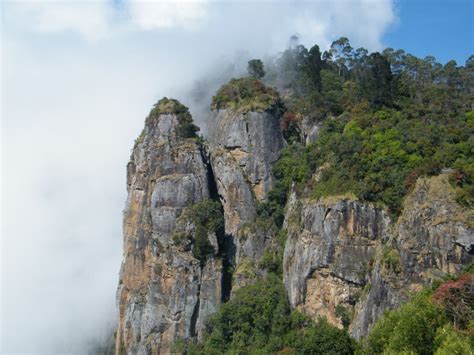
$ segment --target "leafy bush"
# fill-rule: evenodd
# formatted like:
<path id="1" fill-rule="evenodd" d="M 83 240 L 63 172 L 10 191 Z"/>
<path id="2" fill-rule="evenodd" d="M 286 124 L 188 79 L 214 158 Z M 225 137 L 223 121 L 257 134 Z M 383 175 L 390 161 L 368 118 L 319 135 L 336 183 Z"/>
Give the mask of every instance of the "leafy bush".
<path id="1" fill-rule="evenodd" d="M 359 352 L 363 354 L 397 353 L 434 354 L 469 354 L 474 345 L 473 298 L 472 289 L 474 285 L 472 274 L 465 274 L 454 280 L 449 280 L 441 284 L 434 292 L 426 290 L 414 296 L 411 301 L 403 305 L 399 309 L 388 311 L 375 324 L 366 340 L 362 342 Z"/>
<path id="2" fill-rule="evenodd" d="M 214 233 L 219 241 L 224 237 L 224 220 L 222 207 L 218 201 L 207 199 L 194 204 L 187 208 L 183 216 L 186 219 L 194 225 L 194 232 L 192 236 L 188 235 L 183 232 L 178 232 L 173 235 L 173 240 L 178 243 L 189 240 L 195 240 L 192 249 L 194 257 L 200 260 L 203 265 L 206 261 L 208 256 L 216 252 L 209 241 L 208 236 L 209 234 Z"/>
<path id="3" fill-rule="evenodd" d="M 241 113 L 252 111 L 262 111 L 274 109 L 281 111 L 283 110 L 282 104 L 278 92 L 274 89 L 266 86 L 256 78 L 250 77 L 244 77 L 246 78 L 234 79 L 221 87 L 213 98 L 211 107 L 214 109 L 229 109 Z"/>
<path id="4" fill-rule="evenodd" d="M 252 285 L 244 287 L 236 291 L 235 296 L 229 301 L 222 305 L 218 313 L 210 319 L 207 327 L 208 332 L 202 343 L 178 343 L 179 349 L 186 354 L 268 354 L 280 351 L 293 354 L 352 354 L 354 350 L 354 343 L 347 333 L 328 324 L 325 320 L 321 320 L 316 323 L 296 312 L 292 312 L 286 296 L 286 291 L 281 281 L 278 277 L 271 275 L 266 279 L 261 280 Z"/>
<path id="5" fill-rule="evenodd" d="M 253 59 L 248 62 L 248 66 L 247 70 L 249 75 L 257 79 L 260 79 L 265 76 L 265 72 L 263 63 L 261 60 L 257 59 Z"/>
<path id="6" fill-rule="evenodd" d="M 347 38 L 341 38 L 332 44 L 329 52 L 321 53 L 316 45 L 309 52 L 304 46 L 296 45 L 285 51 L 272 67 L 271 63 L 267 64 L 268 71 L 274 74 L 267 76 L 269 83 L 285 91 L 284 100 L 290 111 L 282 121 L 282 127 L 286 130 L 296 123 L 298 115 L 311 117 L 324 123 L 317 141 L 307 148 L 301 159 L 310 166 L 305 182 L 310 183 L 310 177 L 314 174 L 321 175 L 313 190 L 313 197 L 317 198 L 332 195 L 354 194 L 362 201 L 374 202 L 387 209 L 395 218 L 401 211 L 403 198 L 412 188 L 418 177 L 435 175 L 447 168 L 454 169 L 452 183 L 456 190 L 456 200 L 468 208 L 474 207 L 474 113 L 470 104 L 472 100 L 473 71 L 472 58 L 467 61 L 465 66 L 458 66 L 452 61 L 443 66 L 432 57 L 420 59 L 401 50 L 386 49 L 383 53 L 369 53 L 363 48 L 353 50 Z M 301 182 L 289 168 L 282 172 L 281 179 Z M 290 151 L 295 148 L 288 147 L 282 158 Z M 290 134 L 286 137 L 297 144 Z"/>
<path id="7" fill-rule="evenodd" d="M 200 129 L 193 122 L 192 117 L 187 107 L 181 104 L 178 100 L 170 99 L 164 97 L 156 103 L 151 111 L 147 121 L 153 120 L 163 114 L 175 114 L 178 120 L 177 135 L 183 138 L 191 138 L 196 137 L 196 133 Z"/>
<path id="8" fill-rule="evenodd" d="M 474 275 L 470 274 L 464 274 L 457 280 L 450 280 L 441 285 L 436 291 L 433 296 L 433 300 L 444 308 L 448 316 L 455 326 L 463 328 L 467 327 L 470 321 L 474 319 Z"/>
<path id="9" fill-rule="evenodd" d="M 424 293 L 416 296 L 411 302 L 404 305 L 397 310 L 389 311 L 375 324 L 367 340 L 366 352 L 375 354 L 385 352 L 413 352 L 417 354 L 431 354 L 433 351 L 433 344 L 435 337 L 437 328 L 442 326 L 448 321 L 442 308 L 435 305 L 431 302 L 429 294 Z"/>

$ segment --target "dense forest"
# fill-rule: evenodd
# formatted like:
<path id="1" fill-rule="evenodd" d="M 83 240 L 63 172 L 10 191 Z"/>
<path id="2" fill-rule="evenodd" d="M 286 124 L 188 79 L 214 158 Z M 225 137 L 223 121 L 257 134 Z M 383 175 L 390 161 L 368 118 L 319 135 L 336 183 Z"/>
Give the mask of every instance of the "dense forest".
<path id="1" fill-rule="evenodd" d="M 354 194 L 358 199 L 378 203 L 394 215 L 399 214 L 403 198 L 419 176 L 437 174 L 450 168 L 453 184 L 457 189 L 457 201 L 466 206 L 473 207 L 474 199 L 474 156 L 473 152 L 474 114 L 474 56 L 469 57 L 464 66 L 458 66 L 454 60 L 442 65 L 432 57 L 420 59 L 401 50 L 386 49 L 381 53 L 369 53 L 363 48 L 354 50 L 346 38 L 341 38 L 333 43 L 329 51 L 322 53 L 316 44 L 309 50 L 298 44 L 285 51 L 267 70 L 267 82 L 277 87 L 282 94 L 288 111 L 284 114 L 282 125 L 288 139 L 292 142 L 276 170 L 287 189 L 290 181 L 295 181 L 302 185 L 309 185 L 314 172 L 319 169 L 320 179 L 312 192 L 314 196 Z M 321 122 L 322 128 L 317 141 L 303 148 L 301 144 L 297 121 L 305 117 Z"/>
<path id="2" fill-rule="evenodd" d="M 268 277 L 236 291 L 235 296 L 223 305 L 218 313 L 208 321 L 207 334 L 202 341 L 178 341 L 175 350 L 189 354 L 268 354 L 342 354 L 361 353 L 470 354 L 474 346 L 474 324 L 473 269 L 469 267 L 463 275 L 442 280 L 416 295 L 399 309 L 387 312 L 376 324 L 368 338 L 360 342 L 351 339 L 346 328 L 348 316 L 342 307 L 338 312 L 345 329 L 338 329 L 322 319 L 316 322 L 291 309 L 281 280 L 282 254 L 287 232 L 282 228 L 286 201 L 292 187 L 312 197 L 347 196 L 372 203 L 387 211 L 394 220 L 402 210 L 404 196 L 411 191 L 418 177 L 448 173 L 458 203 L 468 209 L 474 207 L 474 56 L 470 57 L 462 67 L 452 60 L 442 66 L 431 56 L 421 59 L 403 51 L 387 48 L 381 53 L 370 53 L 364 48 L 353 49 L 346 37 L 333 42 L 329 50 L 322 53 L 317 44 L 309 49 L 299 44 L 297 37 L 292 37 L 291 46 L 278 57 L 264 63 L 256 58 L 249 62 L 249 77 L 231 80 L 213 96 L 212 108 L 217 109 L 227 108 L 238 112 L 278 110 L 281 117 L 281 128 L 288 143 L 274 169 L 277 181 L 267 200 L 258 204 L 258 218 L 254 223 L 264 228 L 277 230 L 279 247 L 266 252 L 260 266 L 268 271 Z M 304 120 L 320 127 L 316 139 L 308 140 L 302 128 Z M 207 221 L 216 218 L 210 215 L 199 217 Z"/>

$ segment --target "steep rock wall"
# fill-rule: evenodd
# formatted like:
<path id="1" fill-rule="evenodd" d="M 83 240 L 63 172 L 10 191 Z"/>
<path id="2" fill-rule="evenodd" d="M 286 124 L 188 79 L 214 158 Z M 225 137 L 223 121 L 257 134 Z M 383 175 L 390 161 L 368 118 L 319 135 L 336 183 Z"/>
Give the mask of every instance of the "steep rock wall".
<path id="1" fill-rule="evenodd" d="M 313 317 L 324 316 L 332 323 L 342 327 L 341 319 L 336 315 L 336 308 L 351 309 L 357 301 L 357 296 L 367 284 L 374 259 L 378 248 L 387 237 L 388 218 L 383 211 L 356 201 L 343 200 L 310 202 L 310 200 L 298 200 L 294 192 L 290 198 L 286 224 L 288 231 L 288 238 L 285 246 L 283 266 L 284 272 L 284 282 L 288 292 L 290 302 L 292 306 Z"/>
<path id="2" fill-rule="evenodd" d="M 268 193 L 273 186 L 275 179 L 272 172 L 272 166 L 278 160 L 281 150 L 285 144 L 280 128 L 280 117 L 277 111 L 237 113 L 231 110 L 214 110 L 211 115 L 208 127 L 211 162 L 215 177 L 218 191 L 224 210 L 226 232 L 235 247 L 231 262 L 235 267 L 234 281 L 235 286 L 247 284 L 246 279 L 253 279 L 256 261 L 262 254 L 269 237 L 264 234 L 250 231 L 246 226 L 254 221 L 256 217 L 257 203 L 266 200 Z"/>
<path id="3" fill-rule="evenodd" d="M 463 210 L 454 200 L 454 195 L 445 174 L 428 179 L 424 178 L 418 181 L 413 191 L 406 199 L 403 213 L 395 223 L 381 210 L 371 205 L 345 199 L 333 198 L 314 202 L 307 199 L 298 199 L 294 192 L 289 201 L 285 224 L 289 232 L 284 253 L 284 281 L 292 306 L 313 317 L 326 316 L 330 322 L 339 327 L 348 326 L 353 336 L 357 338 L 365 336 L 375 321 L 388 309 L 396 307 L 409 296 L 410 292 L 420 290 L 423 286 L 444 275 L 457 273 L 473 259 L 474 236 L 472 211 Z"/>
<path id="4" fill-rule="evenodd" d="M 173 233 L 180 228 L 193 229 L 192 225 L 179 226 L 179 218 L 189 206 L 210 197 L 208 172 L 202 148 L 195 140 L 180 138 L 176 132 L 179 122 L 175 115 L 165 114 L 148 119 L 143 133 L 137 141 L 127 168 L 127 185 L 128 195 L 123 217 L 124 245 L 124 256 L 117 295 L 119 310 L 116 351 L 118 355 L 123 349 L 127 354 L 169 353 L 171 345 L 178 337 L 183 338 L 199 336 L 204 320 L 209 313 L 215 312 L 221 299 L 221 281 L 222 265 L 216 256 L 211 256 L 204 266 L 195 258 L 190 249 L 174 242 Z"/>

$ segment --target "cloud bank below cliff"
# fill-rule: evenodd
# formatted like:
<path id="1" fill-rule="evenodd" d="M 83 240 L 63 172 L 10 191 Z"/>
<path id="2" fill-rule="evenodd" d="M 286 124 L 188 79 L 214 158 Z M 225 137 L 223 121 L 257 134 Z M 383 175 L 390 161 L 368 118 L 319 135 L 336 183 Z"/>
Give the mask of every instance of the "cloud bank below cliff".
<path id="1" fill-rule="evenodd" d="M 303 2 L 266 1 L 258 2 L 170 1 L 2 2 L 2 13 L 2 236 L 1 353 L 83 353 L 112 329 L 115 315 L 115 292 L 121 258 L 121 213 L 125 199 L 125 167 L 132 146 L 153 103 L 163 96 L 176 96 L 188 105 L 194 103 L 188 92 L 196 80 L 215 83 L 242 70 L 238 65 L 253 57 L 263 57 L 284 49 L 290 36 L 297 32 L 305 45 L 319 44 L 323 48 L 342 35 L 349 37 L 355 46 L 363 46 L 372 50 L 380 48 L 382 35 L 395 20 L 393 1 L 341 1 Z M 224 63 L 238 63 L 235 68 Z"/>

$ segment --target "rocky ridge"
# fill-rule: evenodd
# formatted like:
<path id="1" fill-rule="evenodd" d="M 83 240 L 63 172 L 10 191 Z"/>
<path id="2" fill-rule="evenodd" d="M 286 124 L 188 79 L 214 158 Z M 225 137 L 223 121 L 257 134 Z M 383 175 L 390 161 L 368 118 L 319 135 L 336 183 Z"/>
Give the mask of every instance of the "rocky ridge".
<path id="1" fill-rule="evenodd" d="M 266 200 L 275 182 L 272 168 L 285 144 L 280 128 L 278 111 L 270 109 L 262 111 L 238 112 L 228 109 L 215 109 L 210 116 L 208 146 L 193 138 L 183 138 L 178 135 L 179 119 L 175 114 L 161 114 L 147 121 L 143 134 L 134 149 L 127 170 L 128 196 L 124 213 L 124 255 L 118 292 L 119 320 L 116 342 L 116 354 L 124 350 L 129 354 L 170 353 L 174 341 L 181 338 L 201 338 L 205 328 L 205 320 L 237 289 L 266 274 L 261 262 L 266 251 L 275 248 L 278 230 L 257 220 L 258 205 Z M 283 253 L 283 279 L 291 305 L 311 317 L 324 316 L 337 327 L 347 327 L 356 339 L 365 336 L 376 319 L 387 309 L 396 307 L 413 292 L 445 274 L 458 272 L 473 259 L 474 243 L 473 216 L 462 209 L 454 200 L 446 174 L 430 178 L 420 178 L 406 201 L 402 215 L 395 222 L 381 208 L 344 197 L 336 197 L 314 200 L 306 193 L 294 189 L 288 200 L 283 228 L 288 234 Z M 211 199 L 218 200 L 222 206 L 226 235 L 206 234 L 212 249 L 202 261 L 193 252 L 197 239 L 196 226 L 186 218 L 186 213 L 193 205 Z M 307 141 L 317 139 L 318 128 L 311 128 L 307 120 L 303 131 L 309 132 Z"/>

